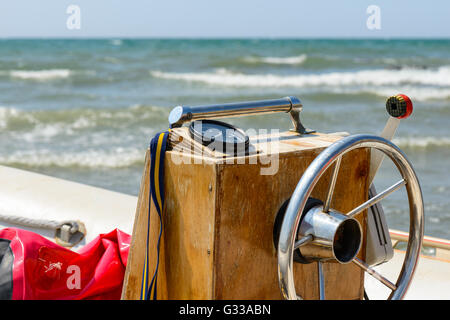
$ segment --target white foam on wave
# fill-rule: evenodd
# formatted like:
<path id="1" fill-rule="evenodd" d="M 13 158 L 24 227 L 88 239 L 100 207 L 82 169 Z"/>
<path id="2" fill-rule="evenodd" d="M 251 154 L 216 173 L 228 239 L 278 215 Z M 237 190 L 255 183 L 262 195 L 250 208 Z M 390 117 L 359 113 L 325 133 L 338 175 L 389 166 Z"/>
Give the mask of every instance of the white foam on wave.
<path id="1" fill-rule="evenodd" d="M 375 86 L 362 86 L 353 88 L 347 87 L 325 87 L 321 88 L 321 92 L 329 92 L 339 94 L 354 94 L 365 93 L 372 94 L 383 97 L 391 96 L 394 93 L 402 93 L 406 94 L 414 101 L 442 100 L 450 99 L 450 88 L 423 87 L 417 86 L 383 86 L 379 87 Z"/>
<path id="2" fill-rule="evenodd" d="M 72 71 L 68 69 L 49 69 L 47 70 L 10 70 L 9 75 L 13 78 L 15 78 L 24 80 L 28 80 L 43 81 L 55 79 L 61 79 L 71 77 Z"/>
<path id="3" fill-rule="evenodd" d="M 412 148 L 423 149 L 429 147 L 450 147 L 450 137 L 438 137 L 427 136 L 423 137 L 404 137 L 394 138 L 393 141 L 395 144 L 401 148 Z"/>
<path id="4" fill-rule="evenodd" d="M 21 165 L 31 167 L 47 167 L 51 166 L 62 167 L 74 167 L 97 168 L 115 168 L 128 167 L 135 164 L 143 164 L 145 155 L 145 150 L 136 148 L 128 148 L 118 147 L 111 150 L 89 150 L 74 152 L 57 152 L 53 150 L 39 149 L 41 150 L 19 150 L 9 154 L 0 154 L 0 163 L 6 165 Z"/>
<path id="5" fill-rule="evenodd" d="M 252 57 L 254 56 L 249 57 L 245 57 L 244 60 L 251 63 L 264 63 L 269 64 L 284 65 L 282 64 L 291 65 L 298 65 L 303 63 L 307 60 L 307 56 L 306 54 L 302 54 L 298 56 L 282 57 Z"/>
<path id="6" fill-rule="evenodd" d="M 81 130 L 87 128 L 95 127 L 96 123 L 95 119 L 91 119 L 84 115 L 80 115 L 73 118 L 69 118 L 64 121 L 57 119 L 53 122 L 51 118 L 45 117 L 45 115 L 39 115 L 40 112 L 49 112 L 47 111 L 39 111 L 29 112 L 9 107 L 0 107 L 0 129 L 4 129 L 8 128 L 8 134 L 14 137 L 18 137 L 22 140 L 30 142 L 39 141 L 47 141 L 56 136 L 65 135 L 71 135 L 75 134 L 77 130 Z M 19 121 L 22 123 L 18 126 L 8 127 L 10 124 Z"/>
<path id="7" fill-rule="evenodd" d="M 100 126 L 126 127 L 130 123 L 148 120 L 152 123 L 156 123 L 161 119 L 166 118 L 169 110 L 166 107 L 142 105 L 132 105 L 124 108 L 96 109 L 70 109 L 48 110 L 22 110 L 11 107 L 4 106 L 0 106 L 0 129 L 8 129 L 9 135 L 18 136 L 29 142 L 36 140 L 40 140 L 45 141 L 53 137 L 60 135 L 73 135 L 80 131 L 87 130 Z"/>
<path id="8" fill-rule="evenodd" d="M 112 39 L 110 42 L 111 44 L 117 46 L 121 46 L 123 42 L 121 39 Z"/>
<path id="9" fill-rule="evenodd" d="M 273 74 L 248 74 L 220 71 L 197 73 L 185 73 L 154 71 L 150 72 L 152 76 L 158 78 L 191 82 L 201 82 L 212 85 L 238 87 L 309 87 L 326 86 L 359 86 L 363 85 L 370 86 L 405 85 L 425 85 L 450 87 L 450 66 L 444 66 L 434 70 L 422 69 L 412 69 L 390 70 L 379 69 L 375 70 L 363 70 L 351 72 L 332 72 L 316 74 L 283 75 Z"/>
<path id="10" fill-rule="evenodd" d="M 38 123 L 39 122 L 32 114 L 12 107 L 0 106 L 0 129 L 4 129 L 8 127 L 9 123 L 13 120 L 17 120 L 20 119 L 30 124 L 34 125 Z"/>
<path id="11" fill-rule="evenodd" d="M 53 138 L 64 135 L 75 135 L 74 127 L 70 125 L 66 125 L 62 123 L 44 124 L 38 123 L 33 129 L 29 131 L 22 132 L 22 131 L 13 132 L 9 133 L 14 137 L 31 143 L 34 142 L 50 142 Z"/>
<path id="12" fill-rule="evenodd" d="M 0 129 L 6 128 L 8 124 L 9 119 L 13 117 L 17 117 L 20 111 L 14 108 L 12 108 L 4 106 L 0 106 Z"/>
<path id="13" fill-rule="evenodd" d="M 7 118 L 13 115 L 15 116 L 16 115 L 20 112 L 18 109 L 12 107 L 4 106 L 0 106 L 0 119 Z"/>
<path id="14" fill-rule="evenodd" d="M 58 167 L 107 168 L 123 168 L 135 165 L 142 165 L 144 161 L 145 150 L 137 147 L 117 147 L 107 150 L 101 150 L 93 149 L 80 151 L 60 152 L 53 150 L 44 149 L 34 150 L 17 150 L 11 153 L 0 154 L 0 164 L 7 165 L 21 165 L 29 167 L 49 167 L 53 166 Z M 426 137 L 410 137 L 406 138 L 395 138 L 393 142 L 401 148 L 407 148 L 424 149 L 430 147 L 450 147 L 450 138 Z"/>

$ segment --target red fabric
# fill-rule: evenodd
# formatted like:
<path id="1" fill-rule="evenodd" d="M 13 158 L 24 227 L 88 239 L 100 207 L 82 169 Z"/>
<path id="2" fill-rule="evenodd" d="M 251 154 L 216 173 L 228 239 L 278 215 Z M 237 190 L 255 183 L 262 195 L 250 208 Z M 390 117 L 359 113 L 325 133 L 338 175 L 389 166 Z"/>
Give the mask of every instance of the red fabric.
<path id="1" fill-rule="evenodd" d="M 120 299 L 123 281 L 128 255 L 131 236 L 117 229 L 105 234 L 101 234 L 77 252 L 72 251 L 56 244 L 33 232 L 15 228 L 0 229 L 0 238 L 10 240 L 10 246 L 14 254 L 13 273 L 13 300 L 27 299 Z"/>

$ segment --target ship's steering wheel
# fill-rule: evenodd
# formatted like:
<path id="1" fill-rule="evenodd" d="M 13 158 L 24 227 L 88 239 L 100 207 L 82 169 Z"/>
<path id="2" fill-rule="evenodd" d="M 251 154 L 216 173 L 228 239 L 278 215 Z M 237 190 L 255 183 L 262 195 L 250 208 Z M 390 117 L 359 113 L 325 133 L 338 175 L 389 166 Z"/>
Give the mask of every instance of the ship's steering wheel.
<path id="1" fill-rule="evenodd" d="M 280 289 L 284 299 L 303 299 L 296 292 L 294 281 L 293 266 L 294 250 L 314 240 L 311 235 L 297 239 L 300 222 L 308 212 L 304 212 L 305 206 L 316 184 L 327 169 L 333 166 L 331 178 L 326 198 L 323 206 L 320 210 L 325 213 L 330 213 L 330 205 L 342 157 L 350 151 L 361 148 L 375 149 L 383 153 L 394 162 L 403 179 L 352 210 L 344 214 L 348 217 L 352 217 L 361 213 L 393 192 L 405 186 L 409 202 L 410 222 L 408 243 L 402 268 L 396 283 L 391 282 L 354 255 L 351 261 L 392 290 L 388 299 L 402 299 L 405 295 L 410 284 L 417 264 L 422 244 L 424 228 L 423 207 L 423 202 L 421 190 L 418 179 L 410 163 L 403 152 L 391 142 L 379 136 L 367 135 L 353 135 L 344 138 L 334 143 L 324 150 L 309 166 L 299 181 L 292 195 L 284 216 L 278 242 L 278 272 Z M 324 289 L 324 280 L 322 270 L 322 261 L 318 257 L 319 275 L 319 293 L 321 299 L 325 298 Z"/>

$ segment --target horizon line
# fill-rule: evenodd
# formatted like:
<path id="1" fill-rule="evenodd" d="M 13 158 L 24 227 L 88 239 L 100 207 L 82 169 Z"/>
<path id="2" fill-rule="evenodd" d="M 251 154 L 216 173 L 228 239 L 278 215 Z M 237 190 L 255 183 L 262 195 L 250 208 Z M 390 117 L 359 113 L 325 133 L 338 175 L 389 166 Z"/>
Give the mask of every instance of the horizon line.
<path id="1" fill-rule="evenodd" d="M 220 36 L 216 37 L 202 36 L 78 36 L 74 37 L 60 36 L 16 36 L 8 37 L 0 36 L 0 40 L 109 40 L 113 39 L 118 40 L 450 40 L 450 36 L 436 37 L 423 37 L 401 36 L 371 37 L 353 37 L 349 36 L 337 37 L 311 36 L 297 37 L 285 36 L 278 36 L 274 37 L 270 36 Z"/>

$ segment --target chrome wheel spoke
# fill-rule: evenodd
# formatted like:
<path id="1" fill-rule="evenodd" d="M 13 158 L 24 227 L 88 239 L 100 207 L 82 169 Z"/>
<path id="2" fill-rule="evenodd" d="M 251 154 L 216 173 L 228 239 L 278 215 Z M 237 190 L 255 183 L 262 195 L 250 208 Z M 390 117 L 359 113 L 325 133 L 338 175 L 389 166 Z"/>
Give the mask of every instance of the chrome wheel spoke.
<path id="1" fill-rule="evenodd" d="M 319 299 L 321 300 L 325 300 L 325 284 L 323 270 L 322 262 L 319 261 L 318 264 L 318 269 L 319 287 Z"/>
<path id="2" fill-rule="evenodd" d="M 336 160 L 336 161 L 334 165 L 328 188 L 327 194 L 324 205 L 323 210 L 323 212 L 328 212 L 329 210 L 332 199 L 333 194 L 338 175 L 342 157 L 340 155 Z"/>
<path id="3" fill-rule="evenodd" d="M 353 217 L 373 205 L 377 203 L 401 187 L 406 184 L 406 180 L 402 179 L 387 189 L 382 192 L 379 193 L 375 196 L 362 204 L 354 209 L 347 213 L 347 215 L 349 218 Z"/>
<path id="4" fill-rule="evenodd" d="M 370 275 L 385 285 L 392 290 L 396 290 L 397 288 L 395 284 L 394 284 L 386 278 L 373 269 L 363 261 L 357 258 L 356 258 L 352 261 Z"/>
<path id="5" fill-rule="evenodd" d="M 294 245 L 294 250 L 295 250 L 304 245 L 312 241 L 313 240 L 313 236 L 312 235 L 308 235 L 296 241 Z"/>

